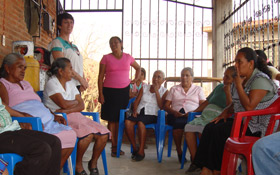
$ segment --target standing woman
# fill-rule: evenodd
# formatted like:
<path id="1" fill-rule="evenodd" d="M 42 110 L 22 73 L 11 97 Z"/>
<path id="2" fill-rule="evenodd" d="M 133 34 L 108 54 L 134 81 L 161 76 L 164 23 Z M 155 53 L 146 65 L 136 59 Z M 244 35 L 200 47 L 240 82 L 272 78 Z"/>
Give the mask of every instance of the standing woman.
<path id="1" fill-rule="evenodd" d="M 63 57 L 69 58 L 71 62 L 73 67 L 73 77 L 71 81 L 73 81 L 77 87 L 79 91 L 83 91 L 87 89 L 88 88 L 88 84 L 84 77 L 83 70 L 83 58 L 77 46 L 73 44 L 70 40 L 70 34 L 72 33 L 74 25 L 74 19 L 72 15 L 68 13 L 64 13 L 57 16 L 57 26 L 60 33 L 59 36 L 52 41 L 49 46 L 49 50 L 51 51 L 51 62 L 58 58 Z"/>
<path id="2" fill-rule="evenodd" d="M 108 127 L 111 132 L 112 136 L 112 149 L 111 156 L 116 157 L 117 146 L 117 142 L 119 115 L 120 109 L 126 108 L 129 100 L 129 88 L 130 83 L 134 83 L 138 80 L 140 76 L 141 68 L 132 56 L 128 54 L 123 52 L 123 48 L 122 41 L 119 37 L 115 36 L 110 39 L 109 43 L 112 53 L 104 55 L 100 63 L 98 80 L 99 98 L 99 102 L 102 104 L 101 109 L 101 119 L 108 121 Z M 130 65 L 136 70 L 135 79 L 131 81 L 129 78 Z M 125 154 L 121 151 L 121 155 Z"/>

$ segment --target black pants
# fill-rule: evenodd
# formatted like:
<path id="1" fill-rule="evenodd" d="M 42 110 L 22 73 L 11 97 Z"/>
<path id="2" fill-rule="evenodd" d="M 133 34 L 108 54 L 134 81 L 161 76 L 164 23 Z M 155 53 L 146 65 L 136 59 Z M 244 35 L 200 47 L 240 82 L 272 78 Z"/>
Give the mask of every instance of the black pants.
<path id="1" fill-rule="evenodd" d="M 17 131 L 8 131 L 0 134 L 0 153 L 15 153 L 23 156 L 23 161 L 17 163 L 14 170 L 14 175 L 59 175 L 60 171 L 61 151 L 61 145 L 60 141 L 56 136 L 52 135 L 42 132 L 30 130 L 19 130 Z"/>

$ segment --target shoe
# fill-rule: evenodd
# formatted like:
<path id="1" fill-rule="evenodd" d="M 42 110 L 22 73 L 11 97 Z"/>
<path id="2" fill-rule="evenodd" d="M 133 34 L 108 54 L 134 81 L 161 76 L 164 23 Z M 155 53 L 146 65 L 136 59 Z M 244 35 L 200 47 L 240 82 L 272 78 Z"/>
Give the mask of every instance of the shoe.
<path id="1" fill-rule="evenodd" d="M 143 155 L 141 155 L 137 153 L 132 159 L 132 160 L 137 161 L 141 161 L 145 158 L 145 154 Z"/>
<path id="2" fill-rule="evenodd" d="M 139 150 L 139 145 L 137 143 L 136 148 L 137 149 L 133 150 L 131 157 L 133 160 L 134 158 L 138 152 Z"/>
<path id="3" fill-rule="evenodd" d="M 83 171 L 79 172 L 75 171 L 75 174 L 78 175 L 88 175 L 84 169 Z"/>
<path id="4" fill-rule="evenodd" d="M 189 166 L 188 170 L 184 173 L 189 174 L 201 171 L 201 168 L 196 166 L 195 164 L 191 163 L 190 168 Z"/>
<path id="5" fill-rule="evenodd" d="M 131 158 L 134 159 L 138 152 L 138 150 L 134 150 L 132 153 Z"/>
<path id="6" fill-rule="evenodd" d="M 90 171 L 90 175 L 99 175 L 99 171 L 98 168 L 92 168 Z"/>
<path id="7" fill-rule="evenodd" d="M 178 160 L 180 163 L 181 165 L 182 158 L 182 154 L 178 154 Z M 187 161 L 187 159 L 185 157 L 184 163 L 188 162 Z"/>
<path id="8" fill-rule="evenodd" d="M 99 175 L 99 172 L 98 168 L 91 168 L 91 159 L 88 163 L 88 169 L 90 173 L 90 175 Z M 77 175 L 77 174 L 76 173 L 76 175 Z M 83 175 L 83 174 L 82 173 L 82 175 Z M 86 175 L 87 175 L 87 174 L 86 173 Z"/>
<path id="9" fill-rule="evenodd" d="M 115 146 L 111 148 L 111 155 L 112 157 L 116 157 L 117 156 L 117 152 L 118 151 L 113 151 L 114 148 L 116 150 L 118 148 Z M 120 150 L 120 155 L 124 155 L 126 153 L 124 151 Z"/>

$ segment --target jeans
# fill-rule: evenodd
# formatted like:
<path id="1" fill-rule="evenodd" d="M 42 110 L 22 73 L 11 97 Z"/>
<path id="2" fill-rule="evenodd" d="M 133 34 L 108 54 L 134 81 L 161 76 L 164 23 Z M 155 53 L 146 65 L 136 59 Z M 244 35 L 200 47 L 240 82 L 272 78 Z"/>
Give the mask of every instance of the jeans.
<path id="1" fill-rule="evenodd" d="M 271 135 L 264 137 L 259 140 L 253 145 L 252 152 L 253 165 L 254 169 L 256 175 L 266 175 L 264 174 L 271 175 L 279 175 L 280 173 L 280 132 L 278 132 Z"/>

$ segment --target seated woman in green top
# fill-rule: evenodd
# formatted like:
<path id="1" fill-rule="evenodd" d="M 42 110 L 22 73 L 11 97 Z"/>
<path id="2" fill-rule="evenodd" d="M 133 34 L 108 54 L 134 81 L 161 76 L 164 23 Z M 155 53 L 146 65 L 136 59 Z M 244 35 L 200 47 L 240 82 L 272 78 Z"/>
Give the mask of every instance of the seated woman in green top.
<path id="1" fill-rule="evenodd" d="M 59 139 L 55 136 L 43 132 L 30 130 L 26 129 L 22 129 L 18 122 L 16 120 L 12 121 L 10 114 L 14 116 L 23 117 L 26 115 L 16 111 L 12 109 L 7 105 L 3 104 L 1 98 L 0 99 L 0 154 L 7 153 L 15 153 L 23 156 L 23 160 L 17 163 L 14 169 L 13 174 L 22 175 L 58 175 L 60 172 L 61 148 L 61 144 Z"/>
<path id="2" fill-rule="evenodd" d="M 185 125 L 185 137 L 191 156 L 191 161 L 192 161 L 195 155 L 197 147 L 196 138 L 196 133 L 199 133 L 199 137 L 201 134 L 206 124 L 207 124 L 221 113 L 225 107 L 231 103 L 231 98 L 230 87 L 233 81 L 233 77 L 236 72 L 234 66 L 230 66 L 232 67 L 228 67 L 224 73 L 223 82 L 215 87 L 215 88 L 212 92 L 202 104 L 195 110 L 192 112 L 202 112 L 201 116 L 196 118 L 192 121 Z"/>

